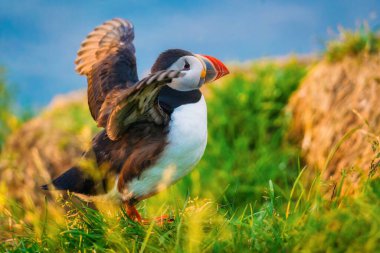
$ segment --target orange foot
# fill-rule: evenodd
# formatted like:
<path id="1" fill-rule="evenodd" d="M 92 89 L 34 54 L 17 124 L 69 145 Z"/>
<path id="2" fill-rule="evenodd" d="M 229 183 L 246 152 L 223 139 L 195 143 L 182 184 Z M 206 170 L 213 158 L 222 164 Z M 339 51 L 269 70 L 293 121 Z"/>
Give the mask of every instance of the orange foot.
<path id="1" fill-rule="evenodd" d="M 142 224 L 143 225 L 148 225 L 152 223 L 153 222 L 160 226 L 162 226 L 165 224 L 171 223 L 174 222 L 174 218 L 173 218 L 168 215 L 164 215 L 157 217 L 153 219 L 142 219 L 140 214 L 138 213 L 137 209 L 133 206 L 126 205 L 126 212 L 129 217 L 134 221 L 136 221 Z"/>
<path id="2" fill-rule="evenodd" d="M 164 226 L 162 225 L 167 224 L 174 222 L 174 218 L 173 218 L 168 215 L 163 215 L 158 217 L 157 217 L 153 219 L 142 219 L 141 223 L 144 225 L 148 225 L 152 223 L 153 222 L 160 226 Z"/>

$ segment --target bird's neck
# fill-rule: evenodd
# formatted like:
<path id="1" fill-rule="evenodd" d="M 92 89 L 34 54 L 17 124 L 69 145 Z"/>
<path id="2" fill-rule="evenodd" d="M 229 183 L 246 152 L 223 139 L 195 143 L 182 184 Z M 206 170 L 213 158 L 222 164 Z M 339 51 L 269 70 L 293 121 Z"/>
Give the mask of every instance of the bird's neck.
<path id="1" fill-rule="evenodd" d="M 179 107 L 179 106 L 187 104 L 196 103 L 201 99 L 202 95 L 201 91 L 199 89 L 188 91 L 182 91 L 176 90 L 166 85 L 160 90 L 158 98 L 159 104 L 164 111 L 168 114 L 171 115 L 175 108 Z"/>

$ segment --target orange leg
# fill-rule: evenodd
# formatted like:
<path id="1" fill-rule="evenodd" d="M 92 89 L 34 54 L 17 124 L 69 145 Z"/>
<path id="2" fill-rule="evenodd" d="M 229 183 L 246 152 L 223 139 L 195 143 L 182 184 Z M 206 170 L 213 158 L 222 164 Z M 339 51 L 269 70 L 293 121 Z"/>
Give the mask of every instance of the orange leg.
<path id="1" fill-rule="evenodd" d="M 131 206 L 126 204 L 125 207 L 127 215 L 132 219 L 132 220 L 137 221 L 141 223 L 142 221 L 142 219 L 140 215 L 135 207 L 136 206 Z"/>

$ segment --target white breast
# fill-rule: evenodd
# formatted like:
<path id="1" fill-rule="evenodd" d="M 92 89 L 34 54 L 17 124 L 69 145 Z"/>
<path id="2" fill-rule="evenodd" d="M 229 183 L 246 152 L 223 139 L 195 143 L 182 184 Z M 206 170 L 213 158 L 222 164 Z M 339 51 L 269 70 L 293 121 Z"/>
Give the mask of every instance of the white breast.
<path id="1" fill-rule="evenodd" d="M 186 104 L 176 108 L 172 114 L 171 119 L 168 137 L 168 145 L 162 155 L 162 156 L 154 166 L 144 171 L 139 178 L 131 181 L 127 186 L 125 192 L 122 193 L 122 199 L 126 200 L 132 197 L 138 199 L 143 199 L 152 195 L 166 188 L 174 183 L 190 172 L 194 166 L 201 158 L 204 152 L 207 142 L 207 110 L 205 101 L 203 95 L 198 103 Z"/>

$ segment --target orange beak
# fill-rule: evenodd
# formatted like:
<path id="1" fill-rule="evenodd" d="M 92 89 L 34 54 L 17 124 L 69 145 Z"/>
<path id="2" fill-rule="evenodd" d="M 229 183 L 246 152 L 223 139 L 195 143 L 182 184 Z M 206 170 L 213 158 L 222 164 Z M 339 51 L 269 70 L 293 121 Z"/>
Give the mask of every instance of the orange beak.
<path id="1" fill-rule="evenodd" d="M 211 56 L 203 55 L 198 54 L 197 56 L 203 61 L 205 70 L 201 75 L 201 77 L 205 79 L 205 83 L 208 83 L 216 80 L 230 73 L 229 72 L 229 71 L 225 65 L 219 60 Z"/>

